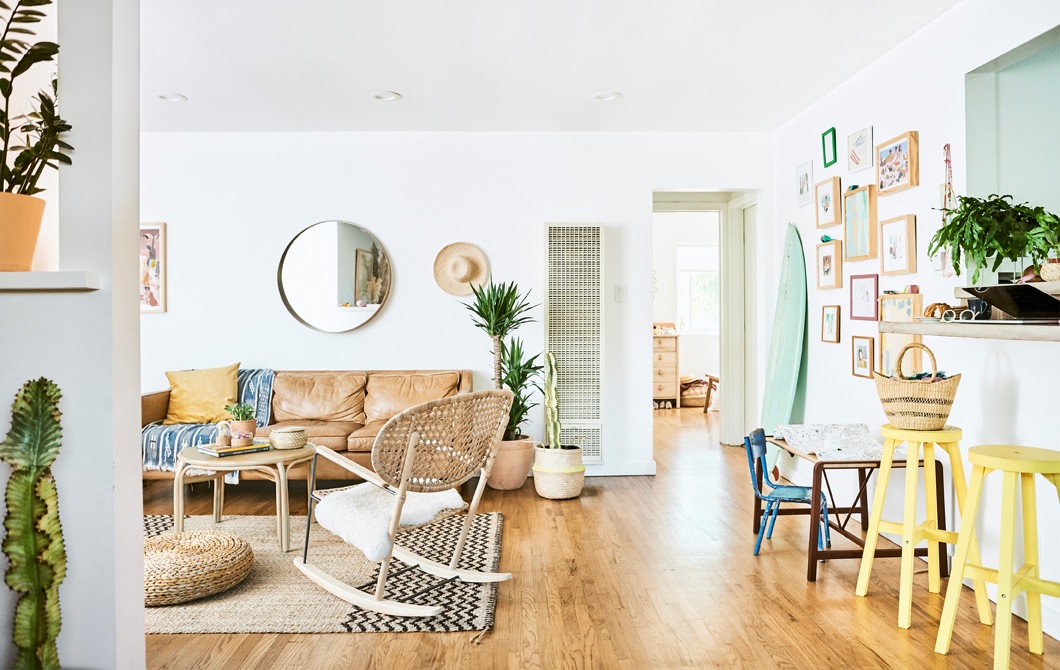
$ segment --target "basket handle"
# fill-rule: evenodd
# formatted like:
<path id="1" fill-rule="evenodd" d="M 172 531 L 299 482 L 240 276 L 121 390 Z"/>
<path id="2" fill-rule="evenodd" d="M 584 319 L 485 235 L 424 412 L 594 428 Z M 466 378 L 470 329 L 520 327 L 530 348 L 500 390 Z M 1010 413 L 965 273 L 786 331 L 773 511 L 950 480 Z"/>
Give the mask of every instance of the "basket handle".
<path id="1" fill-rule="evenodd" d="M 896 373 L 900 379 L 906 379 L 902 373 L 902 364 L 903 358 L 907 351 L 914 348 L 922 349 L 927 353 L 931 361 L 932 371 L 931 377 L 926 381 L 932 382 L 936 379 L 937 371 L 937 367 L 936 360 L 932 352 L 927 346 L 917 342 L 913 342 L 901 348 L 896 361 Z"/>

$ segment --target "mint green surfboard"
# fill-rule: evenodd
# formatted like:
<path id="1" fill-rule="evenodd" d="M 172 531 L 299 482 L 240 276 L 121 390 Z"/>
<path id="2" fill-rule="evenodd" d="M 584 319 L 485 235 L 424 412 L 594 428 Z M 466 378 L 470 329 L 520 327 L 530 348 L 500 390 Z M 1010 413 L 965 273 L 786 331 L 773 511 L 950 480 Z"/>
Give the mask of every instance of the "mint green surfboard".
<path id="1" fill-rule="evenodd" d="M 795 225 L 789 224 L 787 228 L 773 328 L 765 374 L 765 385 L 763 398 L 761 426 L 768 436 L 772 434 L 777 424 L 791 423 L 799 387 L 800 371 L 803 357 L 806 328 L 807 302 L 807 277 L 803 250 L 799 233 Z M 771 448 L 768 460 L 772 465 L 776 459 L 776 448 Z"/>

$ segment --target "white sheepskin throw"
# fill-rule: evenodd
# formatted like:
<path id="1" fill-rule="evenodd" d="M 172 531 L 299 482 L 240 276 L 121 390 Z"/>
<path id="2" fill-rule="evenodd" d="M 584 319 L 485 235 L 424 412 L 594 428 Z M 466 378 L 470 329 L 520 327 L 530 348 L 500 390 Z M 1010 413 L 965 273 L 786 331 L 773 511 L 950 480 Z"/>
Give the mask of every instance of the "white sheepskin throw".
<path id="1" fill-rule="evenodd" d="M 369 560 L 378 562 L 385 558 L 389 549 L 388 532 L 396 497 L 369 483 L 365 483 L 325 496 L 315 507 L 316 518 L 320 525 L 362 551 Z M 433 519 L 436 514 L 447 509 L 460 509 L 465 503 L 455 488 L 440 492 L 428 493 L 411 492 L 407 493 L 400 520 L 400 525 L 420 525 Z"/>

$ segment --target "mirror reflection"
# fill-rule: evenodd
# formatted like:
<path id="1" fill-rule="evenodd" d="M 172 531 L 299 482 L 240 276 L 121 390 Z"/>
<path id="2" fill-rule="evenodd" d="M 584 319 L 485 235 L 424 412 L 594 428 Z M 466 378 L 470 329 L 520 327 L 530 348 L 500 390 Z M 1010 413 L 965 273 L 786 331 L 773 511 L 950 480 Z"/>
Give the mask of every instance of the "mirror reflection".
<path id="1" fill-rule="evenodd" d="M 323 221 L 308 227 L 295 236 L 287 246 L 281 258 L 278 271 L 278 281 L 281 298 L 291 314 L 303 324 L 323 332 L 345 332 L 362 326 L 376 315 L 388 297 L 391 283 L 391 269 L 389 257 L 376 237 L 363 227 L 346 221 Z"/>

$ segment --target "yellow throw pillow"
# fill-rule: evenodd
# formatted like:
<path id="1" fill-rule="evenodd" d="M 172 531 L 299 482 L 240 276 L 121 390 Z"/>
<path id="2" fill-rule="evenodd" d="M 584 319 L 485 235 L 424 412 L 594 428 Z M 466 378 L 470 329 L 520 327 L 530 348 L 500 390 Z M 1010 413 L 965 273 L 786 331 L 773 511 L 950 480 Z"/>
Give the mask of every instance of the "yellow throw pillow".
<path id="1" fill-rule="evenodd" d="M 231 418 L 223 407 L 237 402 L 237 377 L 239 362 L 226 367 L 210 369 L 166 372 L 171 388 L 170 399 L 166 418 L 162 423 L 166 425 L 177 424 L 211 423 Z"/>

